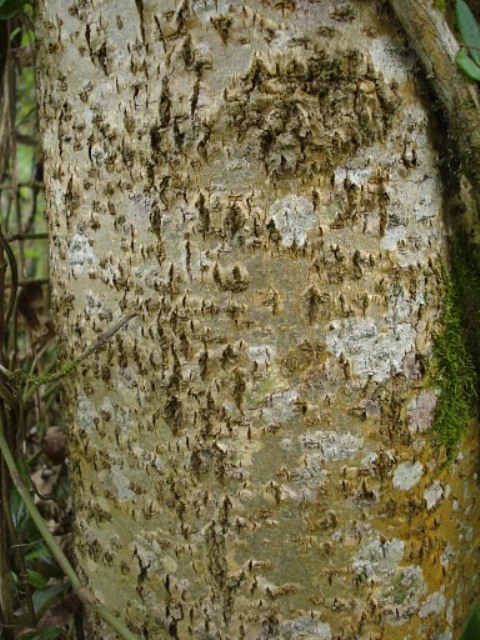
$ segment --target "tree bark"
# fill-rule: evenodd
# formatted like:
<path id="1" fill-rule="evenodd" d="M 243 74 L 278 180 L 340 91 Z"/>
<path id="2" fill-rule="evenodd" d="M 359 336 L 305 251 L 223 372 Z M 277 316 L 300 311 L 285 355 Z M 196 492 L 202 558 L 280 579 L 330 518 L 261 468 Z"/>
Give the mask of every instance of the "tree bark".
<path id="1" fill-rule="evenodd" d="M 58 335 L 64 360 L 73 359 L 124 314 L 138 313 L 101 352 L 91 356 L 66 384 L 66 399 L 71 412 L 69 462 L 76 507 L 76 559 L 93 592 L 146 638 L 256 639 L 261 638 L 450 639 L 466 614 L 475 591 L 478 560 L 473 537 L 479 494 L 473 477 L 478 449 L 472 426 L 456 460 L 447 466 L 432 444 L 432 425 L 439 391 L 426 374 L 445 290 L 441 271 L 446 255 L 442 191 L 434 121 L 419 90 L 411 55 L 381 2 L 174 0 L 78 1 L 38 0 L 36 11 L 38 88 L 47 188 L 53 295 Z M 99 621 L 90 620 L 90 639 L 114 637 Z"/>

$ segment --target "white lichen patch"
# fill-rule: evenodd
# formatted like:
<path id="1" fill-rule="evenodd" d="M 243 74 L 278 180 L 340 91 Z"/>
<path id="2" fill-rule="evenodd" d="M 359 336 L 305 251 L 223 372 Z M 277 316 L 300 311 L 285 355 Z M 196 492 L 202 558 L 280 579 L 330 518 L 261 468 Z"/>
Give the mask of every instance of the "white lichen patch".
<path id="1" fill-rule="evenodd" d="M 138 230 L 145 231 L 149 229 L 150 225 L 150 218 L 152 210 L 152 197 L 146 193 L 133 194 L 129 193 L 126 198 L 126 216 L 127 222 L 131 224 Z"/>
<path id="2" fill-rule="evenodd" d="M 432 485 L 426 488 L 424 492 L 424 497 L 426 504 L 428 510 L 434 508 L 443 495 L 443 489 L 438 480 L 435 480 Z"/>
<path id="3" fill-rule="evenodd" d="M 148 531 L 145 535 L 139 535 L 135 536 L 135 554 L 143 570 L 148 574 L 156 572 L 159 566 L 159 558 L 161 558 L 162 552 L 162 548 L 156 540 L 152 539 L 151 535 Z"/>
<path id="4" fill-rule="evenodd" d="M 403 541 L 395 538 L 388 540 L 377 538 L 361 547 L 355 555 L 352 569 L 358 574 L 370 578 L 375 581 L 380 580 L 386 576 L 394 574 L 397 569 L 398 564 L 403 558 L 405 546 Z"/>
<path id="5" fill-rule="evenodd" d="M 299 467 L 294 470 L 293 475 L 295 482 L 300 484 L 304 488 L 310 490 L 315 490 L 324 485 L 329 475 L 325 468 L 325 458 L 320 454 L 312 454 L 303 456 Z M 299 495 L 300 495 L 296 489 L 291 489 L 292 493 L 289 497 L 295 502 L 300 502 Z M 309 492 L 304 496 L 306 502 L 310 501 Z M 312 493 L 311 497 L 314 501 L 316 493 Z"/>
<path id="6" fill-rule="evenodd" d="M 404 82 L 407 78 L 405 63 L 397 49 L 388 37 L 375 37 L 370 40 L 368 49 L 375 68 L 381 71 L 384 77 L 387 82 L 394 81 L 400 83 Z"/>
<path id="7" fill-rule="evenodd" d="M 276 351 L 272 345 L 260 344 L 262 345 L 250 345 L 248 348 L 248 355 L 251 360 L 263 365 L 270 363 L 274 356 Z"/>
<path id="8" fill-rule="evenodd" d="M 135 498 L 135 494 L 130 488 L 130 482 L 127 477 L 123 474 L 119 468 L 113 468 L 111 471 L 111 477 L 112 483 L 116 493 L 117 498 L 121 501 L 131 500 Z"/>
<path id="9" fill-rule="evenodd" d="M 444 611 L 446 607 L 446 602 L 444 594 L 438 591 L 428 596 L 425 602 L 421 608 L 419 614 L 423 618 L 432 615 L 437 615 Z"/>
<path id="10" fill-rule="evenodd" d="M 157 455 L 152 451 L 147 450 L 138 445 L 133 445 L 131 449 L 131 453 L 136 457 L 138 461 L 144 464 L 147 464 L 158 470 L 162 470 L 164 468 L 164 464 L 161 457 Z"/>
<path id="11" fill-rule="evenodd" d="M 320 457 L 324 460 L 341 460 L 352 459 L 357 453 L 363 445 L 363 439 L 350 433 L 340 433 L 332 430 L 324 431 L 309 431 L 299 438 L 302 449 L 312 450 L 319 450 Z"/>
<path id="12" fill-rule="evenodd" d="M 404 370 L 402 362 L 406 354 L 414 348 L 416 331 L 409 323 L 403 323 L 387 327 L 380 331 L 373 319 L 351 318 L 347 320 L 335 320 L 329 324 L 329 329 L 326 336 L 326 344 L 329 351 L 339 358 L 346 358 L 353 366 L 354 373 L 362 382 L 371 379 L 377 382 L 382 382 L 393 374 Z"/>
<path id="13" fill-rule="evenodd" d="M 295 409 L 294 404 L 298 397 L 297 391 L 293 389 L 287 389 L 289 390 L 271 393 L 268 400 L 260 411 L 262 417 L 268 424 L 274 424 L 287 421 L 293 418 Z"/>
<path id="14" fill-rule="evenodd" d="M 123 386 L 129 389 L 136 388 L 137 386 L 137 381 L 135 376 L 135 372 L 131 369 L 133 368 L 126 366 L 128 367 L 117 367 L 117 372 L 118 386 L 121 390 Z"/>
<path id="15" fill-rule="evenodd" d="M 455 557 L 455 552 L 450 544 L 447 544 L 447 545 L 444 551 L 440 557 L 440 562 L 442 566 L 442 567 L 447 568 L 450 563 L 451 559 Z"/>
<path id="16" fill-rule="evenodd" d="M 381 247 L 389 251 L 396 251 L 398 245 L 401 241 L 405 239 L 407 230 L 405 226 L 401 225 L 393 227 L 387 229 L 380 243 Z"/>
<path id="17" fill-rule="evenodd" d="M 89 240 L 86 236 L 77 233 L 72 237 L 68 243 L 68 261 L 74 275 L 77 275 L 83 273 L 87 273 L 98 264 L 98 260 L 94 252 Z"/>
<path id="18" fill-rule="evenodd" d="M 407 404 L 407 421 L 409 430 L 413 433 L 423 433 L 431 426 L 439 394 L 439 390 L 422 390 Z"/>
<path id="19" fill-rule="evenodd" d="M 99 420 L 99 416 L 93 403 L 85 396 L 81 396 L 77 398 L 76 417 L 80 432 L 88 434 L 96 431 Z"/>
<path id="20" fill-rule="evenodd" d="M 274 202 L 271 206 L 269 212 L 271 218 L 274 222 L 276 230 L 281 234 L 282 240 L 282 244 L 288 247 L 292 246 L 294 243 L 298 246 L 304 246 L 308 233 L 314 226 L 318 218 L 315 213 L 313 203 L 305 197 L 293 195 L 289 195 Z"/>
<path id="21" fill-rule="evenodd" d="M 284 636 L 285 640 L 296 640 L 300 638 L 308 639 L 331 640 L 331 629 L 329 624 L 307 617 L 301 617 L 285 622 L 283 625 Z"/>
<path id="22" fill-rule="evenodd" d="M 446 618 L 447 622 L 449 625 L 453 625 L 454 621 L 454 617 L 455 603 L 454 599 L 450 599 L 448 603 L 446 611 Z"/>
<path id="23" fill-rule="evenodd" d="M 133 276 L 140 282 L 149 288 L 161 293 L 167 290 L 168 286 L 167 281 L 163 278 L 161 270 L 158 266 L 152 265 L 143 265 L 133 269 Z"/>
<path id="24" fill-rule="evenodd" d="M 427 589 L 425 579 L 421 567 L 413 565 L 399 567 L 385 586 L 379 589 L 379 596 L 383 602 L 388 603 L 390 607 L 395 613 L 388 618 L 389 623 L 395 625 L 403 624 L 410 619 L 413 613 L 419 609 L 419 598 L 424 595 Z"/>
<path id="25" fill-rule="evenodd" d="M 358 187 L 365 185 L 372 174 L 373 169 L 373 165 L 370 160 L 370 153 L 376 152 L 376 146 L 364 150 L 365 155 L 360 156 L 356 156 L 348 161 L 346 166 L 340 166 L 336 168 L 334 172 L 335 184 L 336 188 L 343 188 L 346 181 L 350 185 L 354 185 Z"/>
<path id="26" fill-rule="evenodd" d="M 423 474 L 423 465 L 418 461 L 414 463 L 405 462 L 398 465 L 393 475 L 393 485 L 395 489 L 404 490 L 408 490 L 414 487 L 420 480 Z"/>

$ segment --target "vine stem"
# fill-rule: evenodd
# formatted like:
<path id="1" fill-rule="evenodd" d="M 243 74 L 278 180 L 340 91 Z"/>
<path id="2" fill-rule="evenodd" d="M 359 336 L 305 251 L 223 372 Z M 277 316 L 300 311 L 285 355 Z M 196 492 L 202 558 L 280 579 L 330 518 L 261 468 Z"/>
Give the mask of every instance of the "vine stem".
<path id="1" fill-rule="evenodd" d="M 125 624 L 95 598 L 91 592 L 82 583 L 71 564 L 47 526 L 22 479 L 21 475 L 17 468 L 12 454 L 5 438 L 3 428 L 0 431 L 0 450 L 4 459 L 13 482 L 21 497 L 30 515 L 49 550 L 62 569 L 71 584 L 76 595 L 83 603 L 89 606 L 108 624 L 117 631 L 119 637 L 125 640 L 141 640 L 128 629 Z"/>
<path id="2" fill-rule="evenodd" d="M 36 506 L 27 487 L 23 481 L 5 436 L 5 418 L 0 414 L 0 450 L 12 480 L 31 517 L 52 555 L 58 563 L 72 586 L 75 594 L 86 605 L 92 608 L 108 625 L 114 629 L 123 640 L 140 640 L 138 636 L 132 633 L 121 620 L 114 615 L 108 608 L 101 604 L 81 581 L 68 559 L 47 526 Z M 32 376 L 20 377 L 20 381 L 26 385 L 31 384 L 33 388 L 38 385 L 58 380 L 73 372 L 79 363 L 104 346 L 110 338 L 137 314 L 133 313 L 123 317 L 111 327 L 104 332 L 72 362 L 68 362 L 58 372 L 38 377 Z M 4 367 L 0 365 L 0 400 L 9 405 L 15 404 L 20 397 L 23 401 L 26 395 L 17 397 L 16 388 L 10 384 L 15 377 Z M 5 248 L 1 241 L 2 237 L 0 234 L 0 248 Z"/>

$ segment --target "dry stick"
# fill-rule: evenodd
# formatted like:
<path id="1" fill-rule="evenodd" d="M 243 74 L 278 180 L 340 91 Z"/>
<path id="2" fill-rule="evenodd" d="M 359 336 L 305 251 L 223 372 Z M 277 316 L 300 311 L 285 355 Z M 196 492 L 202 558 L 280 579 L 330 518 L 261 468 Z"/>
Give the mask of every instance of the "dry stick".
<path id="1" fill-rule="evenodd" d="M 5 420 L 1 418 L 0 433 L 0 449 L 13 481 L 28 511 L 50 551 L 71 583 L 75 593 L 83 603 L 89 606 L 125 640 L 139 640 L 139 638 L 128 629 L 123 622 L 114 616 L 104 605 L 100 604 L 89 590 L 81 582 L 72 566 L 47 526 L 30 495 L 17 468 L 5 436 Z M 73 363 L 69 363 L 60 371 L 51 375 L 24 380 L 25 382 L 37 385 L 57 380 L 69 374 L 76 366 L 90 355 L 105 345 L 110 338 L 130 320 L 138 314 L 132 313 L 121 319 L 109 329 L 102 333 L 92 345 L 86 349 L 82 353 Z M 1 373 L 8 379 L 14 375 L 1 366 Z"/>
<path id="2" fill-rule="evenodd" d="M 450 137 L 456 148 L 463 171 L 473 187 L 472 192 L 480 212 L 480 98 L 475 82 L 469 79 L 456 67 L 455 58 L 460 46 L 451 31 L 444 17 L 435 7 L 431 0 L 389 0 L 390 5 L 407 35 L 410 45 L 417 55 L 425 70 L 427 78 L 436 92 L 450 127 Z"/>

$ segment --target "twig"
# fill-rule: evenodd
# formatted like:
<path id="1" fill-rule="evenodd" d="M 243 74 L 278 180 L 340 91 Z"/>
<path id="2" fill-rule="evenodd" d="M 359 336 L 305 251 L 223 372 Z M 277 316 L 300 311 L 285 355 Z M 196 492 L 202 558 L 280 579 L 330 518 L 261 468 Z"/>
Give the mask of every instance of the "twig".
<path id="1" fill-rule="evenodd" d="M 57 381 L 66 376 L 71 374 L 78 366 L 82 362 L 92 354 L 102 348 L 111 338 L 116 333 L 132 319 L 138 315 L 136 311 L 122 317 L 122 318 L 110 328 L 100 334 L 93 344 L 88 347 L 76 358 L 66 363 L 60 370 L 53 373 L 49 373 L 39 376 L 33 376 L 20 371 L 12 373 L 0 366 L 0 382 L 2 377 L 7 377 L 11 383 L 15 384 L 15 381 L 23 382 L 26 386 L 31 385 L 35 387 Z M 30 390 L 26 389 L 24 393 L 24 400 L 30 398 Z"/>
<path id="2" fill-rule="evenodd" d="M 47 239 L 49 238 L 49 234 L 45 232 L 44 233 L 38 232 L 40 233 L 20 233 L 12 234 L 6 237 L 7 242 L 19 241 L 30 240 Z"/>
<path id="3" fill-rule="evenodd" d="M 138 315 L 137 312 L 132 312 L 122 318 L 115 324 L 109 329 L 102 333 L 92 345 L 86 349 L 84 351 L 76 360 L 77 364 L 81 362 L 94 352 L 98 350 L 116 333 L 126 324 L 132 319 Z"/>
<path id="4" fill-rule="evenodd" d="M 39 188 L 43 189 L 45 187 L 45 183 L 42 181 L 31 180 L 31 181 L 22 182 L 18 182 L 15 187 L 11 182 L 0 184 L 0 191 L 9 190 L 14 190 L 20 188 Z"/>
<path id="5" fill-rule="evenodd" d="M 50 279 L 48 278 L 30 278 L 32 279 L 18 280 L 17 285 L 19 287 L 30 285 L 32 284 L 45 285 L 50 283 Z M 5 288 L 9 288 L 11 287 L 11 283 L 7 282 L 5 285 Z"/>

